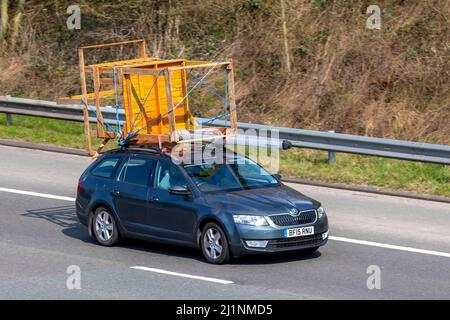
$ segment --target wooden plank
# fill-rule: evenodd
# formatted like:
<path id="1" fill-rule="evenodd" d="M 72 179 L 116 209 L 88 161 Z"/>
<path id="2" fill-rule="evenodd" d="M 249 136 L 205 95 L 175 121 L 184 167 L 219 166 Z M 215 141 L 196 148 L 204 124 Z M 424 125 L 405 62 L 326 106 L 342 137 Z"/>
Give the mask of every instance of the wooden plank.
<path id="1" fill-rule="evenodd" d="M 116 136 L 115 132 L 111 131 L 104 131 L 103 135 L 100 135 L 98 131 L 99 130 L 93 130 L 93 136 L 97 138 L 112 139 L 114 139 Z"/>
<path id="2" fill-rule="evenodd" d="M 126 124 L 127 132 L 130 132 L 131 128 L 131 124 L 133 121 L 132 103 L 131 82 L 130 75 L 125 75 L 124 80 L 124 93 L 125 91 L 124 99 L 125 105 L 124 103 L 126 118 L 127 119 Z"/>
<path id="3" fill-rule="evenodd" d="M 105 71 L 112 72 L 115 66 L 116 67 L 128 66 L 137 65 L 145 65 L 152 62 L 160 60 L 159 58 L 155 57 L 148 57 L 146 58 L 141 58 L 125 60 L 121 60 L 105 62 L 86 66 L 86 71 L 92 72 L 92 68 L 93 66 L 97 66 L 103 69 L 103 68 L 106 69 L 101 71 Z"/>
<path id="4" fill-rule="evenodd" d="M 189 107 L 189 102 L 187 97 L 183 103 L 184 105 L 184 116 L 185 128 L 187 129 L 191 129 L 190 121 L 191 115 Z M 186 96 L 187 92 L 188 92 L 187 87 L 187 81 L 186 72 L 185 70 L 181 70 L 180 79 L 181 77 L 181 92 L 183 97 Z"/>
<path id="5" fill-rule="evenodd" d="M 165 68 L 173 66 L 174 67 L 182 65 L 187 60 L 183 59 L 164 60 L 160 59 L 156 59 L 153 61 L 133 64 L 127 66 L 131 68 L 152 67 L 151 69 L 158 69 Z"/>
<path id="6" fill-rule="evenodd" d="M 150 67 L 155 67 L 151 69 L 156 69 L 166 67 L 171 65 L 176 66 L 181 65 L 186 59 L 162 60 L 158 58 L 146 58 L 142 59 L 138 59 L 118 61 L 99 64 L 96 65 L 100 67 L 106 72 L 113 72 L 114 67 L 127 67 L 131 68 Z M 90 66 L 86 66 L 86 70 L 91 70 L 94 65 Z"/>
<path id="7" fill-rule="evenodd" d="M 191 69 L 196 68 L 203 68 L 217 66 L 229 65 L 231 63 L 229 62 L 217 62 L 215 63 L 209 63 L 199 64 L 189 65 L 189 63 L 188 62 L 186 66 L 172 67 L 167 68 L 172 71 L 179 70 Z"/>
<path id="8" fill-rule="evenodd" d="M 135 68 L 123 68 L 123 72 L 124 74 L 143 75 L 149 75 L 156 76 L 160 74 L 160 71 L 158 71 L 153 69 Z"/>
<path id="9" fill-rule="evenodd" d="M 142 86 L 143 76 L 137 75 L 129 75 L 131 82 L 131 91 L 133 95 L 132 105 L 132 109 L 133 119 L 129 118 L 132 126 L 134 123 L 134 128 L 130 126 L 130 130 L 134 130 L 139 123 L 142 122 L 141 126 L 146 133 L 150 130 L 149 125 L 150 119 L 147 114 L 147 111 L 144 104 L 144 98 L 143 90 Z"/>
<path id="10" fill-rule="evenodd" d="M 85 69 L 84 54 L 83 49 L 79 49 L 78 51 L 79 59 L 80 79 L 81 83 L 82 94 L 82 98 L 87 104 L 87 90 L 85 73 Z M 85 104 L 83 110 L 84 122 L 85 136 L 85 140 L 87 151 L 89 155 L 93 155 L 93 152 L 91 140 L 91 136 L 89 118 L 89 112 L 86 105 Z"/>
<path id="11" fill-rule="evenodd" d="M 134 144 L 158 144 L 161 140 L 161 142 L 166 143 L 171 142 L 170 136 L 168 135 L 148 134 L 138 134 L 137 136 L 133 138 L 131 142 Z"/>
<path id="12" fill-rule="evenodd" d="M 140 44 L 140 56 L 141 58 L 145 58 L 147 56 L 146 49 L 146 45 L 145 41 L 142 41 Z"/>
<path id="13" fill-rule="evenodd" d="M 98 158 L 100 154 L 100 153 L 108 142 L 109 142 L 110 138 L 104 138 L 102 142 L 99 146 L 98 149 L 97 149 L 92 157 L 94 160 Z"/>
<path id="14" fill-rule="evenodd" d="M 175 141 L 177 140 L 176 133 L 176 126 L 175 115 L 173 111 L 174 106 L 173 102 L 172 89 L 172 82 L 171 77 L 172 75 L 170 70 L 166 70 L 164 71 L 166 87 L 167 109 L 168 114 L 169 118 L 169 133 L 171 138 Z"/>
<path id="15" fill-rule="evenodd" d="M 82 95 L 76 95 L 74 96 L 59 98 L 57 100 L 58 103 L 67 104 L 80 104 L 83 97 Z M 109 97 L 113 96 L 115 91 L 113 90 L 107 90 L 103 91 L 99 92 L 100 97 Z M 89 93 L 85 96 L 87 96 L 87 102 L 88 104 L 93 103 L 95 98 L 94 93 Z"/>
<path id="16" fill-rule="evenodd" d="M 79 48 L 84 49 L 99 48 L 106 47 L 115 46 L 131 44 L 138 43 L 144 43 L 145 45 L 145 40 L 141 39 L 139 40 L 134 40 L 118 42 L 105 44 L 100 44 L 84 46 L 83 46 Z"/>
<path id="17" fill-rule="evenodd" d="M 230 63 L 227 68 L 228 86 L 228 96 L 229 94 L 228 100 L 229 104 L 228 107 L 230 115 L 230 121 L 231 133 L 236 135 L 237 131 L 237 117 L 236 104 L 235 93 L 234 78 L 233 67 L 232 63 Z"/>
<path id="18" fill-rule="evenodd" d="M 193 60 L 188 60 L 187 62 L 186 60 L 186 65 L 199 65 L 203 64 L 212 63 L 209 61 Z"/>
<path id="19" fill-rule="evenodd" d="M 112 78 L 100 78 L 100 82 L 99 80 L 100 85 L 113 85 L 114 83 L 114 79 Z"/>
<path id="20" fill-rule="evenodd" d="M 154 80 L 156 81 L 155 86 L 153 89 L 155 93 L 155 108 L 156 116 L 162 115 L 161 114 L 161 104 L 159 90 L 159 76 L 156 76 L 158 77 Z M 160 134 L 163 132 L 163 123 L 161 120 L 163 119 L 159 119 L 159 121 L 156 121 L 157 129 L 157 133 Z"/>
<path id="21" fill-rule="evenodd" d="M 94 91 L 94 96 L 97 119 L 98 133 L 99 137 L 104 137 L 104 123 L 102 113 L 100 109 L 100 78 L 99 69 L 98 67 L 94 67 L 93 71 Z"/>
<path id="22" fill-rule="evenodd" d="M 117 93 L 118 99 L 117 103 L 124 108 L 125 108 L 124 94 L 123 85 L 124 76 L 123 71 L 120 67 L 119 69 L 118 67 L 116 76 L 117 82 Z M 128 133 L 127 126 L 125 125 L 120 127 L 122 131 L 125 137 Z M 115 90 L 112 91 L 115 92 Z"/>

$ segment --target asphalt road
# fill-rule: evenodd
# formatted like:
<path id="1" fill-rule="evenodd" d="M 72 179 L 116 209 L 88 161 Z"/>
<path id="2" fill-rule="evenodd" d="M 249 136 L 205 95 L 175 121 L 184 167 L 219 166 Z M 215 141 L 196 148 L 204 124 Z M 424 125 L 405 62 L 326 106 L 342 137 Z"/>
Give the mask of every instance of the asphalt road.
<path id="1" fill-rule="evenodd" d="M 96 245 L 89 237 L 86 230 L 76 220 L 73 201 L 78 177 L 90 162 L 90 158 L 8 147 L 0 147 L 0 299 L 267 299 L 450 299 L 450 204 L 292 184 L 296 189 L 322 202 L 329 216 L 331 240 L 319 252 L 311 255 L 289 254 L 245 257 L 227 265 L 215 266 L 205 263 L 198 251 L 179 247 L 129 240 L 117 247 L 107 248 Z M 81 269 L 81 289 L 69 290 L 66 285 L 69 275 L 66 268 L 75 265 Z M 368 289 L 368 266 L 380 267 L 380 289 Z M 147 270 L 131 269 L 135 266 L 153 269 Z M 68 199 L 51 198 L 50 195 L 68 197 Z M 25 192 L 49 194 L 30 194 Z"/>

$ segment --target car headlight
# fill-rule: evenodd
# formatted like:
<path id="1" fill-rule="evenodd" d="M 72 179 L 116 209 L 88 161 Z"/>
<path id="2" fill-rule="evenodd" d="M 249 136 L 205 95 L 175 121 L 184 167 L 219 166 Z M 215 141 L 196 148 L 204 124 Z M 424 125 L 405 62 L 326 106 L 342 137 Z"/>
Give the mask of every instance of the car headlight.
<path id="1" fill-rule="evenodd" d="M 268 225 L 268 223 L 265 217 L 263 216 L 241 215 L 233 215 L 234 222 L 237 224 L 251 225 L 254 226 L 263 226 Z"/>
<path id="2" fill-rule="evenodd" d="M 320 219 L 326 215 L 326 213 L 323 207 L 320 207 L 317 209 L 318 219 Z"/>

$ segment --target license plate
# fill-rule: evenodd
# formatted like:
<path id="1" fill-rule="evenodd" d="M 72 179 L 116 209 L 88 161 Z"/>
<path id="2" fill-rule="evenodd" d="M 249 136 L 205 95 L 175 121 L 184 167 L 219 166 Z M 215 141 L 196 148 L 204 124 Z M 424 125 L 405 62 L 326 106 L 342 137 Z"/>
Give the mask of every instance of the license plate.
<path id="1" fill-rule="evenodd" d="M 314 227 L 312 226 L 308 227 L 298 228 L 289 229 L 285 229 L 284 232 L 284 237 L 286 238 L 303 236 L 312 235 L 314 234 Z"/>

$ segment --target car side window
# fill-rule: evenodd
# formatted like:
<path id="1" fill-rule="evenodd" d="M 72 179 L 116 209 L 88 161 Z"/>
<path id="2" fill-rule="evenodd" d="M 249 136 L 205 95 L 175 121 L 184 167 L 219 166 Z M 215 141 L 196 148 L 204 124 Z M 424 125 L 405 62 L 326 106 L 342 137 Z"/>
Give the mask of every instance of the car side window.
<path id="1" fill-rule="evenodd" d="M 176 186 L 188 188 L 188 184 L 187 181 L 181 172 L 179 168 L 178 168 L 173 164 L 167 161 L 159 161 L 156 169 L 155 178 L 155 188 L 168 191 L 170 189 Z"/>
<path id="2" fill-rule="evenodd" d="M 109 178 L 113 178 L 115 170 L 120 159 L 121 158 L 107 158 L 103 160 L 99 163 L 99 164 L 95 166 L 91 172 L 91 174 L 98 177 Z"/>
<path id="3" fill-rule="evenodd" d="M 121 165 L 117 178 L 118 181 L 139 185 L 148 185 L 148 181 L 150 176 L 151 171 L 155 162 L 155 160 L 148 158 L 131 157 Z"/>
<path id="4" fill-rule="evenodd" d="M 123 182 L 124 182 L 124 178 L 127 166 L 127 165 L 129 158 L 125 158 L 125 159 L 121 164 L 118 169 L 118 171 L 116 180 Z"/>

